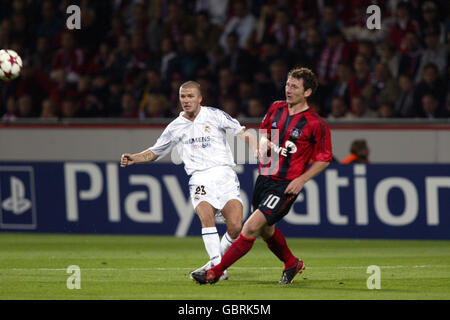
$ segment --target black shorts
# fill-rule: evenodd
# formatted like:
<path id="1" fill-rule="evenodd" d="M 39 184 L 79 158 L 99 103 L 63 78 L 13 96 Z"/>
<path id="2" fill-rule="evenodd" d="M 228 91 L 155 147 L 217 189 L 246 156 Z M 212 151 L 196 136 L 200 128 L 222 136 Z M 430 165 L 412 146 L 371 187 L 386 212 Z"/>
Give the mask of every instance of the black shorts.
<path id="1" fill-rule="evenodd" d="M 253 193 L 252 205 L 254 210 L 258 209 L 263 213 L 267 220 L 269 225 L 272 225 L 281 220 L 286 215 L 287 215 L 298 195 L 288 195 L 284 193 L 290 181 L 282 181 L 274 180 L 264 176 L 259 175 L 256 181 Z"/>

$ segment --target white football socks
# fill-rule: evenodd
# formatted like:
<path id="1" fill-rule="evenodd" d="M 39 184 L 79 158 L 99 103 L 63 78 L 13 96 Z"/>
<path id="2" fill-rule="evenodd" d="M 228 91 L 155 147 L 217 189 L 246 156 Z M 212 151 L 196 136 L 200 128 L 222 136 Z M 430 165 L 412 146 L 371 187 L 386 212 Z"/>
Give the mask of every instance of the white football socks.
<path id="1" fill-rule="evenodd" d="M 202 228 L 202 236 L 205 246 L 207 252 L 210 258 L 210 262 L 214 265 L 216 265 L 220 263 L 221 259 L 221 243 L 216 227 L 210 227 L 208 228 Z"/>
<path id="2" fill-rule="evenodd" d="M 220 252 L 221 256 L 223 256 L 227 250 L 231 245 L 233 243 L 234 239 L 231 239 L 231 238 L 227 232 L 223 235 L 223 236 L 220 243 Z"/>

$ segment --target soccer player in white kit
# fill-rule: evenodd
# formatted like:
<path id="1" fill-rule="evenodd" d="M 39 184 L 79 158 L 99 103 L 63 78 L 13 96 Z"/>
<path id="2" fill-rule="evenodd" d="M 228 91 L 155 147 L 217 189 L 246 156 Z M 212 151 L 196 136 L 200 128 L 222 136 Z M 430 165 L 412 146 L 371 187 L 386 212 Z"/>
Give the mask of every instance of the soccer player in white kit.
<path id="1" fill-rule="evenodd" d="M 165 155 L 175 146 L 185 166 L 186 173 L 190 176 L 189 185 L 191 200 L 195 210 L 200 219 L 202 227 L 202 236 L 210 261 L 196 271 L 209 269 L 213 266 L 219 264 L 224 253 L 239 235 L 242 227 L 243 209 L 240 193 L 240 185 L 235 171 L 231 168 L 235 165 L 229 144 L 226 139 L 226 133 L 230 132 L 241 137 L 250 144 L 252 148 L 256 151 L 256 141 L 238 121 L 219 109 L 201 105 L 202 98 L 199 83 L 192 81 L 188 81 L 181 85 L 179 91 L 179 99 L 183 110 L 178 117 L 169 124 L 153 146 L 137 154 L 124 153 L 121 157 L 121 168 L 137 163 L 149 163 Z M 220 241 L 215 222 L 215 215 L 220 212 L 226 220 L 227 231 Z M 227 279 L 228 275 L 224 274 L 222 279 Z"/>

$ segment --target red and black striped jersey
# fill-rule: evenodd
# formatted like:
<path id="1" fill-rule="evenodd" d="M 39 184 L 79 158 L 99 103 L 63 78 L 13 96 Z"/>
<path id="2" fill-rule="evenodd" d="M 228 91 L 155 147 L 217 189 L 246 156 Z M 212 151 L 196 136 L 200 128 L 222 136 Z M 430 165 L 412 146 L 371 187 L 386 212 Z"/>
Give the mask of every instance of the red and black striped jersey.
<path id="1" fill-rule="evenodd" d="M 311 108 L 290 116 L 288 110 L 287 101 L 275 101 L 269 109 L 260 126 L 260 131 L 267 134 L 267 138 L 273 143 L 272 147 L 265 156 L 261 160 L 259 167 L 259 174 L 278 180 L 292 180 L 303 174 L 306 170 L 310 162 L 319 161 L 330 162 L 332 158 L 331 136 L 327 123 Z"/>

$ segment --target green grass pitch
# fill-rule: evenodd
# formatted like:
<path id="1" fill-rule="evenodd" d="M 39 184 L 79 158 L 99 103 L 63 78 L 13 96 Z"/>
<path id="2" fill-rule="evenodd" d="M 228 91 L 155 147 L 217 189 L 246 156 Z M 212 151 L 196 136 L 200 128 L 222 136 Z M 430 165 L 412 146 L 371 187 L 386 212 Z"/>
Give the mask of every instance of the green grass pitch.
<path id="1" fill-rule="evenodd" d="M 288 243 L 293 252 L 304 260 L 307 268 L 303 277 L 297 276 L 293 285 L 281 286 L 277 283 L 281 276 L 282 264 L 268 249 L 262 239 L 257 239 L 252 250 L 229 269 L 230 279 L 213 285 L 200 286 L 189 279 L 189 272 L 208 261 L 201 237 L 120 236 L 1 233 L 0 238 L 0 299 L 98 299 L 207 300 L 251 300 L 364 299 L 450 299 L 450 241 L 363 240 L 311 239 L 287 238 Z M 378 265 L 381 271 L 380 277 L 381 289 L 367 289 L 367 279 L 372 275 L 366 272 L 369 265 Z M 80 266 L 81 289 L 67 289 L 67 279 L 72 275 L 66 272 L 70 265 Z"/>

